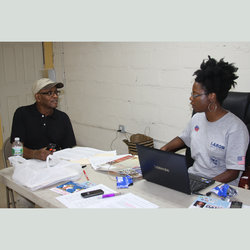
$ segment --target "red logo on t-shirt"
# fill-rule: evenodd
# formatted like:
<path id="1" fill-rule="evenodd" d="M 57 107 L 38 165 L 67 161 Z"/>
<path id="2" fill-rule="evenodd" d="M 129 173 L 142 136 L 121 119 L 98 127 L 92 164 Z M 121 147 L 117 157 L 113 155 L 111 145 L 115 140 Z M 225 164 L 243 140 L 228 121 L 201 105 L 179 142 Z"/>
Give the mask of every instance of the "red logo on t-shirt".
<path id="1" fill-rule="evenodd" d="M 199 126 L 197 124 L 195 127 L 195 131 L 198 132 L 199 130 Z"/>

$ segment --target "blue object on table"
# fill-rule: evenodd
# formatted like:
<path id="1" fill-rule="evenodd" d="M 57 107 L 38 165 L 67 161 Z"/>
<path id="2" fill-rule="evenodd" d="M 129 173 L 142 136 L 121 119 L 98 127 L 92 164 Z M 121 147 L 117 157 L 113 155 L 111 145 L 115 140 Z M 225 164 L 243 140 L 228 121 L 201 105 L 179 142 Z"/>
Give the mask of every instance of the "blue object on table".
<path id="1" fill-rule="evenodd" d="M 128 186 L 133 185 L 133 180 L 131 176 L 127 175 L 128 176 L 121 176 L 123 177 L 117 176 L 116 178 L 117 184 L 117 188 L 128 188 Z"/>
<path id="2" fill-rule="evenodd" d="M 227 184 L 224 184 L 220 185 L 216 187 L 211 191 L 215 193 L 219 196 L 222 197 L 231 197 L 237 194 L 237 193 L 236 189 L 233 188 Z"/>

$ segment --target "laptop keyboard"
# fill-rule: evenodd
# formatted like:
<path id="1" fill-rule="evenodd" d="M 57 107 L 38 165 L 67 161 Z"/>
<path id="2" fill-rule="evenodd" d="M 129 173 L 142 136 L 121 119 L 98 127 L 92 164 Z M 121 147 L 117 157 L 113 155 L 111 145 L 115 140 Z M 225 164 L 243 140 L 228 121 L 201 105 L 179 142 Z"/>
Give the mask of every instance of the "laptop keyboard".
<path id="1" fill-rule="evenodd" d="M 215 181 L 211 179 L 209 179 L 199 176 L 191 174 L 189 174 L 190 184 L 190 188 L 192 193 L 199 191 L 206 188 L 214 183 Z"/>

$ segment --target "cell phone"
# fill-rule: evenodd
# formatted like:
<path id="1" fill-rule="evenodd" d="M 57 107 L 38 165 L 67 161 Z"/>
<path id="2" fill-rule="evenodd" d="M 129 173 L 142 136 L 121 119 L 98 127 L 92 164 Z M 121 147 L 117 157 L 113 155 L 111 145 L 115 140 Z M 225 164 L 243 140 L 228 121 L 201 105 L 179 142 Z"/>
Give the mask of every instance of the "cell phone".
<path id="1" fill-rule="evenodd" d="M 81 193 L 81 195 L 83 198 L 87 198 L 95 196 L 104 194 L 104 191 L 102 189 L 99 189 L 91 191 Z"/>
<path id="2" fill-rule="evenodd" d="M 231 204 L 230 208 L 242 208 L 242 202 L 236 201 L 232 201 Z"/>
<path id="3" fill-rule="evenodd" d="M 47 146 L 46 150 L 53 151 L 55 148 L 56 150 L 56 144 L 52 143 L 48 143 L 50 144 Z"/>

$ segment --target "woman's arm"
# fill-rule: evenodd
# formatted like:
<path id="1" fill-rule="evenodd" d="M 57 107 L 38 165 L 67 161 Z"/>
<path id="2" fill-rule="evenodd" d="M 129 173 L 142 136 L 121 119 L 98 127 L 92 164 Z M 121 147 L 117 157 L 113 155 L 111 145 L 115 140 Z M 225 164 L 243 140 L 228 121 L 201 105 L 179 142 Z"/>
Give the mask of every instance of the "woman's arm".
<path id="1" fill-rule="evenodd" d="M 183 148 L 185 148 L 185 144 L 181 138 L 179 137 L 175 137 L 175 138 L 162 147 L 161 146 L 161 150 L 166 151 L 174 152 Z"/>
<path id="2" fill-rule="evenodd" d="M 227 183 L 232 181 L 236 179 L 239 175 L 240 171 L 239 170 L 235 170 L 229 169 L 224 172 L 213 178 L 216 182 L 217 181 L 224 183 Z"/>

